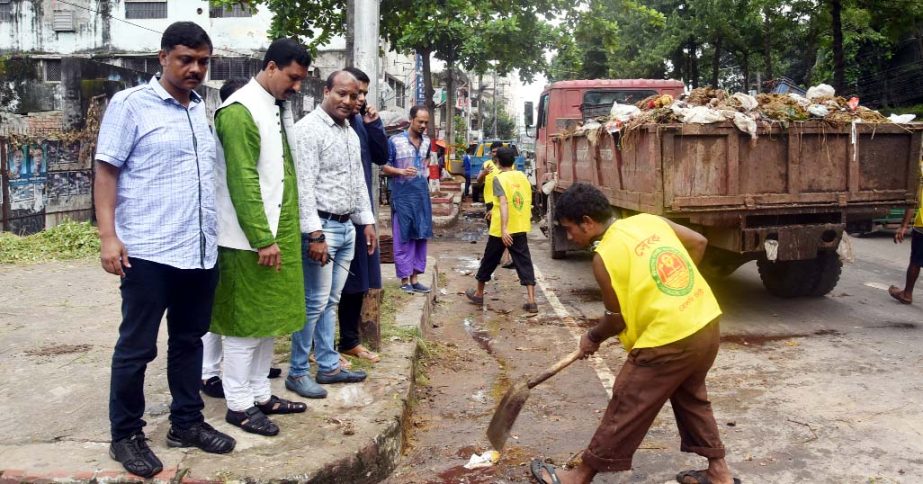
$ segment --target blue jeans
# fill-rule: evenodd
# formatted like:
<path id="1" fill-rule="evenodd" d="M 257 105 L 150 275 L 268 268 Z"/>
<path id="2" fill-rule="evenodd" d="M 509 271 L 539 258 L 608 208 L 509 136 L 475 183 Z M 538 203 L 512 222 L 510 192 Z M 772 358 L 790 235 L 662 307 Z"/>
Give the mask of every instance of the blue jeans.
<path id="1" fill-rule="evenodd" d="M 306 325 L 292 336 L 291 364 L 288 376 L 299 377 L 309 373 L 308 355 L 313 344 L 319 371 L 326 373 L 335 372 L 339 367 L 339 355 L 334 346 L 337 308 L 342 290 L 348 276 L 348 270 L 354 254 L 355 244 L 355 229 L 351 220 L 344 223 L 331 220 L 323 220 L 323 229 L 331 260 L 324 266 L 308 257 L 308 249 L 307 234 L 302 234 L 302 250 L 305 293 Z"/>

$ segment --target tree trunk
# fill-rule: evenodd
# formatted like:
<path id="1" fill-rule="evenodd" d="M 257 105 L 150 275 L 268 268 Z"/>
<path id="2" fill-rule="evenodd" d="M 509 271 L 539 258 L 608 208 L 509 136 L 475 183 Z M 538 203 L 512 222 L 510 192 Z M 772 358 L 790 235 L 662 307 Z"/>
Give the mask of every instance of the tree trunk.
<path id="1" fill-rule="evenodd" d="M 716 89 L 719 87 L 719 82 L 720 62 L 722 43 L 722 39 L 719 37 L 713 41 L 714 47 L 714 53 L 712 65 L 712 70 L 710 82 L 712 87 Z"/>
<path id="2" fill-rule="evenodd" d="M 830 0 L 830 10 L 832 21 L 832 26 L 834 66 L 834 87 L 838 95 L 845 96 L 845 66 L 842 23 L 842 4 L 841 0 Z"/>
<path id="3" fill-rule="evenodd" d="M 763 49 L 764 71 L 766 74 L 766 79 L 770 80 L 774 78 L 773 62 L 772 57 L 772 38 L 771 19 L 772 11 L 767 6 L 763 11 L 763 30 L 762 34 L 763 40 Z M 756 90 L 760 91 L 762 90 L 762 86 L 758 86 Z"/>
<path id="4" fill-rule="evenodd" d="M 692 85 L 693 88 L 699 88 L 699 76 L 698 61 L 697 52 L 698 46 L 695 40 L 691 40 L 689 49 L 690 63 L 690 73 Z"/>
<path id="5" fill-rule="evenodd" d="M 743 75 L 743 92 L 748 93 L 750 89 L 750 74 L 749 57 L 749 53 L 743 53 L 742 56 L 742 62 L 741 60 Z"/>
<path id="6" fill-rule="evenodd" d="M 480 132 L 480 139 L 484 139 L 483 114 L 484 104 L 483 95 L 484 91 L 483 76 L 481 73 L 478 73 L 478 87 L 477 96 L 478 102 L 477 123 L 478 129 Z"/>
<path id="7" fill-rule="evenodd" d="M 454 50 L 450 52 L 449 59 L 446 63 L 447 74 L 446 90 L 447 88 L 445 110 L 446 114 L 444 138 L 446 146 L 444 156 L 447 163 L 448 161 L 453 138 L 454 120 L 455 89 L 454 70 Z"/>
<path id="8" fill-rule="evenodd" d="M 425 98 L 425 105 L 430 115 L 431 122 L 428 124 L 427 133 L 431 140 L 435 140 L 435 103 L 433 99 L 434 92 L 432 80 L 430 59 L 431 51 L 427 49 L 422 49 L 417 52 L 422 56 Z"/>

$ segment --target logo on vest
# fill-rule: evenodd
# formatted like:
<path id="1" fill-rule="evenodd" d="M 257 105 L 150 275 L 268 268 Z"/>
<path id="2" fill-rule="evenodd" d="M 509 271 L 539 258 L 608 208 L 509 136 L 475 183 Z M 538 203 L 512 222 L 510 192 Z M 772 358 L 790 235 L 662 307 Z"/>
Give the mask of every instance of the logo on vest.
<path id="1" fill-rule="evenodd" d="M 685 296 L 692 291 L 694 284 L 694 274 L 690 263 L 679 250 L 671 247 L 660 247 L 651 254 L 649 261 L 649 267 L 651 275 L 660 291 L 670 296 Z"/>
<path id="2" fill-rule="evenodd" d="M 521 192 L 517 191 L 513 193 L 512 202 L 513 206 L 517 211 L 521 211 L 524 205 L 524 198 Z"/>

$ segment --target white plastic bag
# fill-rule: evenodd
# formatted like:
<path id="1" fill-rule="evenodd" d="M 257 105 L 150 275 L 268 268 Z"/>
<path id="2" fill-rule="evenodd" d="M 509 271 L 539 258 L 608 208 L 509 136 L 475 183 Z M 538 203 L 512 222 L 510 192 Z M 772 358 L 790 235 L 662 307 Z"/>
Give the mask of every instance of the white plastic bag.
<path id="1" fill-rule="evenodd" d="M 614 102 L 610 112 L 610 117 L 623 122 L 626 122 L 630 120 L 635 116 L 640 113 L 640 109 L 633 105 L 629 104 L 621 104 Z"/>
<path id="2" fill-rule="evenodd" d="M 808 107 L 811 103 L 811 101 L 797 93 L 789 93 L 788 96 L 792 99 L 796 101 L 800 106 L 804 108 Z"/>
<path id="3" fill-rule="evenodd" d="M 910 123 L 915 119 L 916 115 L 912 114 L 904 114 L 900 115 L 896 114 L 891 114 L 888 118 L 890 122 L 895 123 Z"/>
<path id="4" fill-rule="evenodd" d="M 476 454 L 471 456 L 468 463 L 464 465 L 464 468 L 469 469 L 473 469 L 493 466 L 495 464 L 500 460 L 500 453 L 495 450 L 490 450 L 480 455 Z"/>
<path id="5" fill-rule="evenodd" d="M 752 139 L 757 139 L 757 132 L 756 134 L 757 127 L 756 123 L 754 119 L 742 113 L 738 112 L 735 113 L 733 121 L 736 127 L 743 132 L 750 134 Z"/>
<path id="6" fill-rule="evenodd" d="M 806 97 L 810 100 L 813 100 L 820 97 L 835 97 L 835 91 L 833 87 L 829 85 L 825 84 L 819 84 L 808 89 Z"/>
<path id="7" fill-rule="evenodd" d="M 725 117 L 724 114 L 708 107 L 702 106 L 695 106 L 687 111 L 683 119 L 683 123 L 692 123 L 707 124 L 724 121 Z"/>
<path id="8" fill-rule="evenodd" d="M 807 109 L 808 112 L 815 117 L 824 118 L 829 114 L 829 110 L 826 106 L 818 104 L 811 104 Z"/>
<path id="9" fill-rule="evenodd" d="M 747 94 L 741 93 L 739 92 L 732 95 L 732 97 L 740 103 L 742 109 L 746 112 L 752 111 L 758 107 L 758 101 L 754 97 Z"/>
<path id="10" fill-rule="evenodd" d="M 337 406 L 344 408 L 357 408 L 366 406 L 370 404 L 374 401 L 374 397 L 365 390 L 363 385 L 349 385 L 342 388 L 337 394 L 335 398 Z"/>

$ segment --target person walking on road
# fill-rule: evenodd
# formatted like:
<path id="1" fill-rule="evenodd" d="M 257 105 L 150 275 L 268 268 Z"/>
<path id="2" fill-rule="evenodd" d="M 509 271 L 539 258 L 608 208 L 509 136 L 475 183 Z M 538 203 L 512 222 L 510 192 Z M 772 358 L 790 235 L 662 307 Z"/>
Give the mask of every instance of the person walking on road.
<path id="1" fill-rule="evenodd" d="M 614 221 L 608 200 L 600 190 L 588 184 L 577 183 L 563 193 L 555 208 L 556 219 L 566 230 L 568 238 L 582 247 L 594 247 L 593 272 L 602 293 L 606 313 L 596 326 L 582 336 L 578 346 L 585 357 L 595 353 L 601 343 L 617 334 L 628 354 L 613 386 L 612 398 L 588 447 L 583 451 L 580 465 L 572 470 L 560 470 L 538 459 L 531 461 L 531 472 L 540 482 L 589 483 L 597 473 L 630 470 L 633 455 L 666 401 L 671 401 L 681 439 L 681 450 L 698 454 L 708 459 L 708 469 L 683 471 L 675 477 L 682 484 L 731 484 L 739 481 L 732 478 L 706 389 L 705 380 L 718 352 L 720 306 L 696 267 L 704 255 L 707 241 L 701 234 L 657 216 L 642 214 Z"/>
<path id="2" fill-rule="evenodd" d="M 419 275 L 425 273 L 427 253 L 427 240 L 433 237 L 432 222 L 432 209 L 427 180 L 427 165 L 431 148 L 430 141 L 425 133 L 430 120 L 429 112 L 422 106 L 413 106 L 410 110 L 411 125 L 405 132 L 392 136 L 388 142 L 388 164 L 383 167 L 383 173 L 390 177 L 389 184 L 391 195 L 393 252 L 397 278 L 401 278 L 401 289 L 408 293 L 429 293 L 431 289 L 418 281 Z"/>
<path id="3" fill-rule="evenodd" d="M 341 354 L 345 354 L 377 363 L 381 358 L 361 344 L 359 328 L 364 298 L 369 289 L 381 289 L 380 253 L 377 246 L 375 251 L 370 254 L 359 252 L 355 254 L 350 267 L 350 273 L 343 289 L 338 307 L 338 317 L 340 328 L 338 349 Z M 367 104 L 366 98 L 370 82 L 368 75 L 356 67 L 343 69 L 354 75 L 358 81 L 359 89 L 358 102 L 349 122 L 361 142 L 362 164 L 369 199 L 373 201 L 372 192 L 372 164 L 383 165 L 387 162 L 387 136 L 382 122 L 375 107 Z M 363 247 L 365 240 L 360 227 L 356 225 L 356 247 Z"/>
<path id="4" fill-rule="evenodd" d="M 301 225 L 306 317 L 304 327 L 292 336 L 291 366 L 285 384 L 289 390 L 307 398 L 325 398 L 328 392 L 317 384 L 362 382 L 367 376 L 364 371 L 351 371 L 343 368 L 334 345 L 336 311 L 354 253 L 356 225 L 362 227 L 364 245 L 357 250 L 372 254 L 378 248 L 374 216 L 365 182 L 359 136 L 350 126 L 349 120 L 358 103 L 359 84 L 355 76 L 345 71 L 335 71 L 326 79 L 323 103 L 295 125 L 294 142 Z M 309 355 L 313 345 L 318 368 L 315 382 L 309 374 Z"/>
<path id="5" fill-rule="evenodd" d="M 903 304 L 911 304 L 914 287 L 919 275 L 921 266 L 923 266 L 923 210 L 906 208 L 901 226 L 894 236 L 895 243 L 902 243 L 912 220 L 913 224 L 911 235 L 911 252 L 905 278 L 905 284 L 903 289 L 897 286 L 891 285 L 888 290 L 891 296 Z M 920 202 L 923 208 L 923 197 Z M 923 189 L 920 194 L 923 196 Z"/>
<path id="6" fill-rule="evenodd" d="M 493 186 L 485 188 L 491 190 L 496 200 L 490 222 L 489 236 L 476 278 L 477 289 L 465 291 L 468 299 L 478 305 L 483 305 L 485 286 L 500 263 L 504 250 L 509 252 L 519 277 L 521 284 L 527 288 L 527 301 L 522 308 L 530 313 L 538 313 L 538 308 L 535 298 L 535 281 L 534 270 L 528 245 L 528 234 L 531 229 L 531 185 L 523 172 L 514 169 L 515 155 L 513 148 L 500 148 L 497 153 L 498 172 L 493 178 Z"/>
<path id="7" fill-rule="evenodd" d="M 463 168 L 464 172 L 465 184 L 463 194 L 463 198 L 469 197 L 469 193 L 471 182 L 471 157 L 470 155 L 471 149 L 469 148 L 464 151 L 463 157 Z"/>
<path id="8" fill-rule="evenodd" d="M 224 154 L 218 161 L 217 182 L 219 277 L 210 331 L 223 336 L 223 385 L 227 406 L 226 421 L 248 432 L 269 436 L 277 435 L 280 428 L 266 415 L 300 413 L 308 409 L 304 403 L 285 400 L 272 394 L 268 377 L 274 350 L 274 337 L 292 334 L 304 326 L 305 314 L 298 199 L 294 164 L 288 142 L 289 133 L 293 127 L 291 105 L 284 102 L 300 90 L 311 59 L 306 49 L 295 40 L 283 38 L 272 42 L 265 54 L 261 71 L 251 81 L 228 98 L 219 108 L 215 117 L 216 131 Z"/>
<path id="9" fill-rule="evenodd" d="M 205 101 L 193 91 L 204 81 L 212 51 L 211 39 L 199 25 L 191 22 L 175 22 L 164 31 L 159 58 L 163 73 L 148 83 L 116 93 L 107 107 L 98 134 L 94 199 L 101 244 L 101 264 L 106 271 L 121 277 L 122 318 L 112 360 L 109 408 L 112 442 L 108 453 L 129 472 L 148 479 L 160 472 L 164 466 L 148 445 L 143 431 L 145 406 L 144 383 L 147 364 L 157 356 L 157 336 L 162 318 L 166 312 L 168 332 L 167 377 L 172 398 L 167 445 L 171 447 L 197 447 L 209 453 L 231 453 L 237 442 L 206 423 L 201 412 L 204 406 L 199 390 L 202 361 L 202 337 L 209 328 L 217 279 L 217 228 L 214 174 L 216 144 L 207 121 Z"/>

